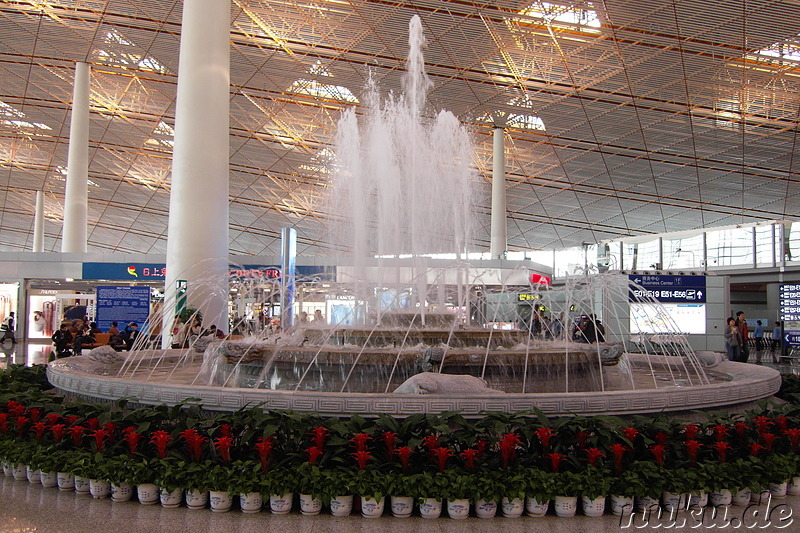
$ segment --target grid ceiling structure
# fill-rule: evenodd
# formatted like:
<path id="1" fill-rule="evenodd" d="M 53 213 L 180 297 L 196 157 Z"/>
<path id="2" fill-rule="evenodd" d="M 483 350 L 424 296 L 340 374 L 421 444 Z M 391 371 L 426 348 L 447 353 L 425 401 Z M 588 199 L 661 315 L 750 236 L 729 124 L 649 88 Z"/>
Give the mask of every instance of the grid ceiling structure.
<path id="1" fill-rule="evenodd" d="M 505 123 L 510 250 L 559 248 L 616 237 L 794 217 L 800 212 L 799 163 L 795 158 L 800 108 L 800 1 L 617 0 L 582 2 L 431 0 L 231 0 L 230 251 L 235 254 L 278 254 L 280 227 L 297 227 L 299 255 L 323 255 L 332 252 L 322 198 L 329 181 L 326 167 L 338 117 L 345 106 L 358 106 L 370 71 L 383 91 L 400 91 L 408 45 L 408 22 L 415 13 L 421 17 L 427 41 L 426 68 L 434 84 L 429 96 L 431 112 L 448 108 L 473 131 L 479 195 L 474 210 L 478 226 L 472 250 L 488 250 L 493 123 Z M 171 0 L 7 0 L 0 4 L 0 251 L 31 250 L 36 190 L 45 191 L 45 250 L 59 251 L 74 62 L 84 60 L 92 65 L 89 188 L 89 251 L 103 252 L 165 253 L 182 1 Z"/>

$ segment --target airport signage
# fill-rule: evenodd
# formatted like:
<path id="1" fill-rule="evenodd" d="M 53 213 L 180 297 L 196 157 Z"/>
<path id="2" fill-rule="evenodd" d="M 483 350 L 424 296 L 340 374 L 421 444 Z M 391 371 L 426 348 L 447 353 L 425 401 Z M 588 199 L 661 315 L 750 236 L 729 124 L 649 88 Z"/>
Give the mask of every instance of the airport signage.
<path id="1" fill-rule="evenodd" d="M 629 275 L 629 302 L 636 302 L 646 301 L 652 298 L 662 303 L 706 303 L 706 276 L 655 275 Z"/>

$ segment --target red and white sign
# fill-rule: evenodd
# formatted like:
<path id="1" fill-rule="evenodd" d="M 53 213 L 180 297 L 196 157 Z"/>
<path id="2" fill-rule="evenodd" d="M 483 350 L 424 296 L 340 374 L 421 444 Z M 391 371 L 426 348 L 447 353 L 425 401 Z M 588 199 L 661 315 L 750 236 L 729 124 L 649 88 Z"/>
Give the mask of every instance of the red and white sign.
<path id="1" fill-rule="evenodd" d="M 552 281 L 551 277 L 538 274 L 530 274 L 530 283 L 536 285 L 545 285 L 549 286 L 552 285 Z"/>

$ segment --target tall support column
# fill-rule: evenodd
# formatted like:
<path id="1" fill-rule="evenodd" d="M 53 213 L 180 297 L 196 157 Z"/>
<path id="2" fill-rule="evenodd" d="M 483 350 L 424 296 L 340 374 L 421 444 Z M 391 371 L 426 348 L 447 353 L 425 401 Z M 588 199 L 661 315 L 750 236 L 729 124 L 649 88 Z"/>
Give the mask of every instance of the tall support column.
<path id="1" fill-rule="evenodd" d="M 83 253 L 87 251 L 88 160 L 89 146 L 88 147 L 90 69 L 88 63 L 76 62 L 71 118 L 63 216 L 62 245 L 62 253 Z"/>
<path id="2" fill-rule="evenodd" d="M 505 165 L 504 146 L 504 128 L 495 128 L 493 132 L 493 170 L 490 239 L 490 254 L 492 258 L 503 258 L 507 250 L 506 203 Z"/>
<path id="3" fill-rule="evenodd" d="M 281 229 L 281 283 L 280 287 L 281 307 L 281 331 L 291 331 L 294 326 L 294 312 L 295 290 L 296 268 L 296 229 L 286 227 Z"/>
<path id="4" fill-rule="evenodd" d="M 165 291 L 164 344 L 168 342 L 176 308 L 177 281 L 185 279 L 187 306 L 202 311 L 204 328 L 213 325 L 228 333 L 228 235 L 229 167 L 230 0 L 192 0 L 183 3 L 170 200 L 167 245 L 167 271 Z"/>
<path id="5" fill-rule="evenodd" d="M 33 252 L 44 252 L 44 198 L 43 191 L 36 191 L 36 199 L 34 219 L 34 228 L 32 248 Z"/>

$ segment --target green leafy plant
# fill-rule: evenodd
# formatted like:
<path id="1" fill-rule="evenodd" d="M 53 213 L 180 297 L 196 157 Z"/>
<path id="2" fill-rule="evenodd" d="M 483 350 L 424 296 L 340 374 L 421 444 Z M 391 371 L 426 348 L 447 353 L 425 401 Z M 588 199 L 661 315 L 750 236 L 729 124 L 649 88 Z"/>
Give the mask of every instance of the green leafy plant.
<path id="1" fill-rule="evenodd" d="M 603 468 L 589 466 L 583 471 L 578 473 L 578 493 L 582 496 L 592 499 L 608 495 L 611 488 L 613 479 L 607 469 Z"/>

